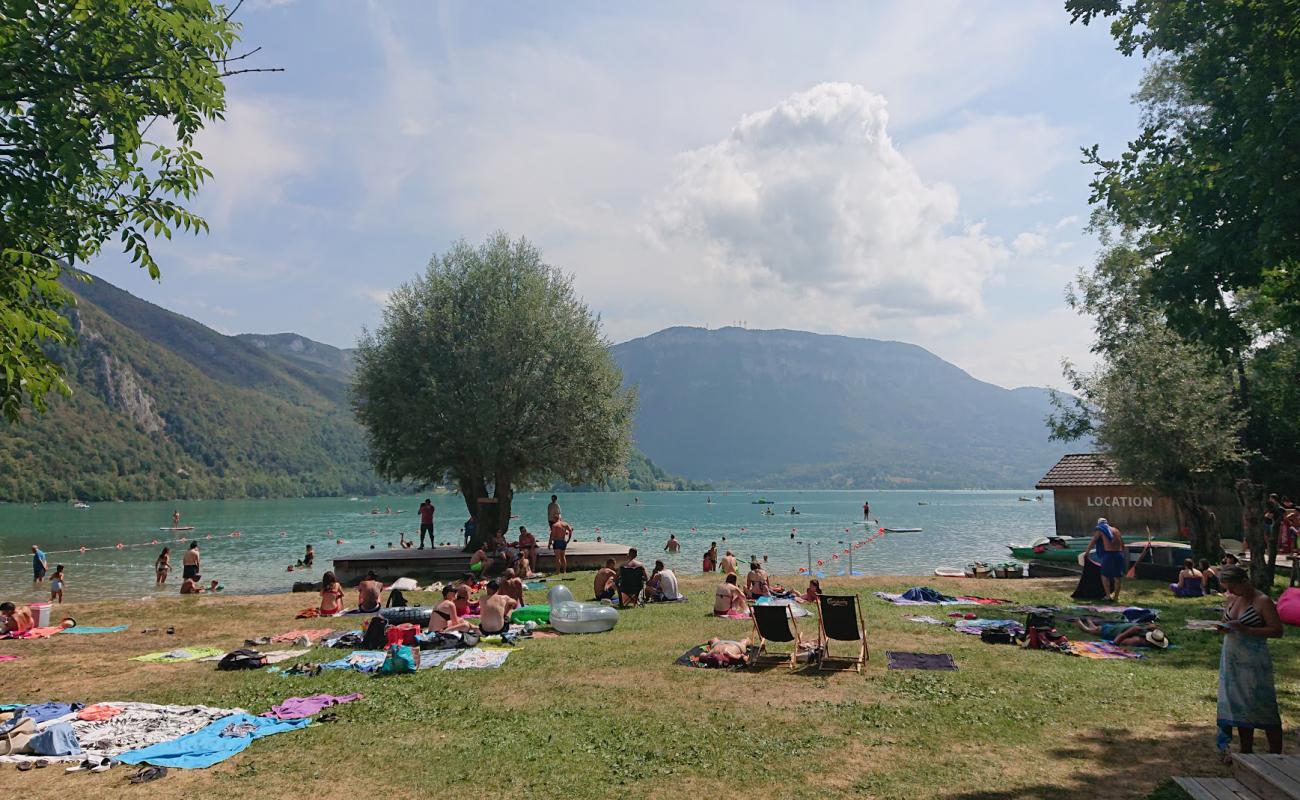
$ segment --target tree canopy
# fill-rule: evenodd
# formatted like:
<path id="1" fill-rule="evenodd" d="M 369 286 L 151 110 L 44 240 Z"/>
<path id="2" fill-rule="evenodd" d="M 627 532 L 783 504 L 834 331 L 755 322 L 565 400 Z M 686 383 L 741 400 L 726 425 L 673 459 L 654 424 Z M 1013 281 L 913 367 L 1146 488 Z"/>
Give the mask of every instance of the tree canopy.
<path id="1" fill-rule="evenodd" d="M 432 259 L 425 274 L 393 292 L 378 331 L 365 333 L 358 345 L 353 407 L 367 434 L 375 468 L 386 478 L 429 485 L 452 480 L 459 486 L 471 516 L 477 513 L 477 500 L 492 495 L 497 501 L 500 531 L 508 525 L 513 487 L 561 480 L 571 484 L 599 481 L 625 467 L 635 396 L 625 388 L 597 319 L 575 294 L 569 277 L 545 263 L 533 244 L 498 233 L 476 248 L 462 241 Z M 479 539 L 495 531 L 478 526 Z"/>
<path id="2" fill-rule="evenodd" d="M 1130 413 L 1139 401 L 1152 420 L 1173 422 L 1170 433 L 1216 454 L 1220 480 L 1235 484 L 1246 516 L 1245 536 L 1252 549 L 1252 576 L 1260 587 L 1271 586 L 1277 541 L 1264 542 L 1260 517 L 1267 489 L 1295 492 L 1300 484 L 1294 453 L 1300 441 L 1300 345 L 1300 162 L 1300 93 L 1300 0 L 1215 0 L 1153 3 L 1142 0 L 1066 0 L 1073 20 L 1088 24 L 1106 17 L 1120 52 L 1151 60 L 1135 101 L 1142 112 L 1140 131 L 1118 157 L 1105 157 L 1095 145 L 1084 153 L 1095 169 L 1092 191 L 1095 228 L 1124 244 L 1107 250 L 1082 285 L 1099 297 L 1117 298 L 1111 288 L 1122 285 L 1138 302 L 1117 310 L 1094 302 L 1082 306 L 1096 321 L 1102 366 L 1084 393 L 1098 419 Z M 1161 379 L 1168 408 L 1159 399 L 1108 394 L 1105 380 L 1125 374 Z M 1130 441 L 1150 464 L 1163 464 L 1161 441 Z M 1192 384 L 1161 372 L 1161 365 L 1182 364 Z M 1202 473 L 1193 469 L 1180 483 L 1191 488 Z M 1231 404 L 1224 408 L 1221 381 L 1230 389 Z M 1129 478 L 1141 478 L 1142 467 L 1134 460 Z"/>
<path id="3" fill-rule="evenodd" d="M 209 174 L 194 147 L 195 136 L 207 123 L 221 118 L 225 107 L 224 77 L 244 71 L 231 66 L 249 54 L 231 55 L 240 28 L 225 7 L 206 0 L 0 0 L 0 413 L 12 422 L 29 402 L 40 410 L 49 391 L 68 391 L 58 365 L 47 356 L 46 346 L 65 343 L 73 336 L 65 311 L 73 298 L 58 281 L 67 268 L 94 257 L 108 240 L 116 237 L 133 261 L 158 278 L 160 268 L 148 249 L 151 238 L 207 228 L 203 220 L 183 206 Z"/>

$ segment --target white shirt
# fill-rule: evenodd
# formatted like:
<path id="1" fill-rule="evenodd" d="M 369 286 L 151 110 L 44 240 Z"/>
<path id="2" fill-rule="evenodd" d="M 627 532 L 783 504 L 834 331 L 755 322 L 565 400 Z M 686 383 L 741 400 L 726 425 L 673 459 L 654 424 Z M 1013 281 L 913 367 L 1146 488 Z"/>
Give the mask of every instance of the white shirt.
<path id="1" fill-rule="evenodd" d="M 675 600 L 680 598 L 677 578 L 672 570 L 668 569 L 664 569 L 659 574 L 659 588 L 664 598 L 670 600 Z"/>

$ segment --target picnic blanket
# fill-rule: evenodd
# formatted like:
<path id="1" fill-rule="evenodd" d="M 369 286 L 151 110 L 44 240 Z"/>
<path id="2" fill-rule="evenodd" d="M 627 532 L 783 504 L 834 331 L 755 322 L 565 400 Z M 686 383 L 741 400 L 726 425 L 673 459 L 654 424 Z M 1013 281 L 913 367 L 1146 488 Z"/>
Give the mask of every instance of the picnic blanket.
<path id="1" fill-rule="evenodd" d="M 505 649 L 492 649 L 476 647 L 464 651 L 457 657 L 446 662 L 442 668 L 446 670 L 485 669 L 498 668 L 502 666 L 512 651 Z"/>
<path id="2" fill-rule="evenodd" d="M 191 648 L 182 648 L 170 651 L 152 653 L 131 658 L 133 660 L 154 663 L 175 663 L 199 661 L 214 656 L 220 657 L 226 652 L 221 649 L 209 647 L 193 647 Z"/>
<path id="3" fill-rule="evenodd" d="M 207 768 L 223 761 L 243 751 L 255 740 L 279 733 L 303 728 L 310 724 L 310 719 L 282 720 L 254 717 L 246 713 L 238 713 L 218 719 L 202 729 L 178 738 L 120 754 L 117 760 L 127 764 L 145 763 L 172 768 Z"/>
<path id="4" fill-rule="evenodd" d="M 70 628 L 65 629 L 64 632 L 70 634 L 103 634 L 123 632 L 128 630 L 129 626 L 125 624 L 114 626 L 84 626 L 80 625 Z"/>
<path id="5" fill-rule="evenodd" d="M 887 651 L 887 668 L 892 669 L 906 669 L 956 671 L 958 668 L 951 654 L 933 654 Z"/>
<path id="6" fill-rule="evenodd" d="M 1066 647 L 1065 652 L 1071 655 L 1094 659 L 1137 659 L 1145 657 L 1140 653 L 1117 646 L 1112 643 L 1103 641 L 1070 641 Z"/>
<path id="7" fill-rule="evenodd" d="M 175 739 L 198 730 L 218 719 L 239 713 L 243 710 L 193 706 L 158 705 L 145 703 L 108 701 L 83 711 L 111 706 L 119 711 L 115 715 L 102 715 L 103 719 L 83 720 L 75 717 L 69 721 L 75 735 L 84 752 L 80 756 L 48 757 L 18 754 L 0 757 L 0 762 L 15 763 L 46 758 L 51 761 L 66 761 L 77 762 L 87 759 L 115 758 L 124 752 Z"/>

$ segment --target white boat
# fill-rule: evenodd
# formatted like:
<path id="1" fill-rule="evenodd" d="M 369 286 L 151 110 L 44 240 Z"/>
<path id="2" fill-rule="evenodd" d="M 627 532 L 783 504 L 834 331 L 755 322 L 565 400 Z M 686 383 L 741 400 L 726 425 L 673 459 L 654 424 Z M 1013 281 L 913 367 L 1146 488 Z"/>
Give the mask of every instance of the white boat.
<path id="1" fill-rule="evenodd" d="M 73 508 L 76 509 L 85 510 L 90 508 L 89 504 L 79 501 L 73 504 Z"/>

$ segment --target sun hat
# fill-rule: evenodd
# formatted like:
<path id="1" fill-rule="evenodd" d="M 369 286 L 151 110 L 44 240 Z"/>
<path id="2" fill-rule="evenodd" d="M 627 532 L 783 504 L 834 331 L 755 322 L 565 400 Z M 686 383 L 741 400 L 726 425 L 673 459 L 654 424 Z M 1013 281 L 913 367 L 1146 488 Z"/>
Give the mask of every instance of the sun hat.
<path id="1" fill-rule="evenodd" d="M 1145 634 L 1146 641 L 1152 646 L 1163 649 L 1169 647 L 1169 642 L 1164 633 L 1158 629 L 1153 629 Z"/>

